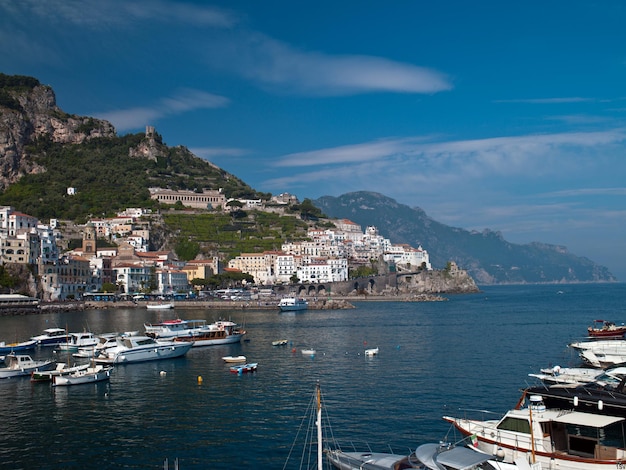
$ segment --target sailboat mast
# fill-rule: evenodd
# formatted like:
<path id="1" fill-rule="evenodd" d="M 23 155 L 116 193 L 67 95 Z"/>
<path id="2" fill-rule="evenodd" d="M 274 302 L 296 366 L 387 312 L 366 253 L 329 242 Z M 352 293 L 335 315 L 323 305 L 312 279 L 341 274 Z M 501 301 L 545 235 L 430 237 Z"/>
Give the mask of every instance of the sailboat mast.
<path id="1" fill-rule="evenodd" d="M 322 437 L 322 426 L 321 397 L 321 393 L 319 381 L 316 386 L 317 402 L 317 423 L 316 421 L 317 427 L 318 455 L 318 470 L 321 470 L 323 467 L 323 460 Z"/>

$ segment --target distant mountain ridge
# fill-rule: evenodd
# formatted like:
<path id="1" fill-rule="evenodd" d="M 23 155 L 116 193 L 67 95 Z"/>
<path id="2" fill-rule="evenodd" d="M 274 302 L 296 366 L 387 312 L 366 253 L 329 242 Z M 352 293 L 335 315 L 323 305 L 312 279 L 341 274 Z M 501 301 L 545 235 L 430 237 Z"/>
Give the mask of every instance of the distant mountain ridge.
<path id="1" fill-rule="evenodd" d="M 395 243 L 406 243 L 416 247 L 420 245 L 427 250 L 434 268 L 441 269 L 450 261 L 454 261 L 480 284 L 607 282 L 618 281 L 606 267 L 597 264 L 585 257 L 579 257 L 569 253 L 566 247 L 541 243 L 515 244 L 506 241 L 499 232 L 488 230 L 481 232 L 472 232 L 440 223 L 430 218 L 420 207 L 413 208 L 399 203 L 393 199 L 375 192 L 360 191 L 345 194 L 338 197 L 324 196 L 312 202 L 328 216 L 336 218 L 346 218 L 362 226 L 376 226 L 381 234 Z"/>

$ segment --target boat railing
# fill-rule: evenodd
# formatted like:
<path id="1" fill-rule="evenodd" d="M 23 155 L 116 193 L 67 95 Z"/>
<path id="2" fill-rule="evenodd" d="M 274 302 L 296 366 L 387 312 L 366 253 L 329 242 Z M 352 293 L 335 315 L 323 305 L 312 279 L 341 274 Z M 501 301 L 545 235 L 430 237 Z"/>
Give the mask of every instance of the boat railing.
<path id="1" fill-rule="evenodd" d="M 382 443 L 379 445 L 366 441 L 342 440 L 333 439 L 330 441 L 326 441 L 327 446 L 330 447 L 334 450 L 339 450 L 343 452 L 349 452 L 372 453 L 377 452 L 386 453 L 390 453 L 398 455 L 408 455 L 415 450 L 414 449 L 408 448 L 393 448 L 391 444 L 387 443 Z"/>

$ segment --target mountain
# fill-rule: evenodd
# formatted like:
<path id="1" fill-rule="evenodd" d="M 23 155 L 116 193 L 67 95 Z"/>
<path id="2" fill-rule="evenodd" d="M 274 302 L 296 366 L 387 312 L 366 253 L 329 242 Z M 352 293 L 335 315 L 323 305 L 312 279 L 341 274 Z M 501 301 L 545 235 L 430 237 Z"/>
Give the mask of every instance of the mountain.
<path id="1" fill-rule="evenodd" d="M 158 204 L 150 198 L 148 187 L 196 190 L 221 188 L 227 197 L 268 198 L 263 193 L 259 193 L 233 175 L 198 157 L 183 146 L 168 147 L 154 128 L 147 126 L 146 133 L 118 136 L 112 124 L 103 120 L 69 114 L 58 108 L 52 88 L 31 77 L 0 74 L 0 205 L 11 205 L 24 212 L 42 219 L 53 217 L 63 219 L 80 220 L 92 215 L 110 215 L 127 207 L 155 208 Z M 74 188 L 73 195 L 68 195 L 68 188 Z"/>
<path id="2" fill-rule="evenodd" d="M 362 191 L 350 193 L 338 197 L 324 196 L 312 202 L 329 217 L 348 219 L 362 226 L 376 226 L 381 234 L 396 244 L 406 243 L 416 247 L 421 246 L 428 251 L 433 267 L 439 269 L 445 267 L 448 261 L 454 261 L 474 278 L 478 284 L 604 282 L 615 282 L 616 278 L 607 269 L 586 258 L 573 255 L 563 246 L 535 243 L 520 245 L 507 242 L 500 233 L 489 230 L 478 232 L 448 226 L 432 219 L 420 208 L 411 208 L 379 193 Z"/>

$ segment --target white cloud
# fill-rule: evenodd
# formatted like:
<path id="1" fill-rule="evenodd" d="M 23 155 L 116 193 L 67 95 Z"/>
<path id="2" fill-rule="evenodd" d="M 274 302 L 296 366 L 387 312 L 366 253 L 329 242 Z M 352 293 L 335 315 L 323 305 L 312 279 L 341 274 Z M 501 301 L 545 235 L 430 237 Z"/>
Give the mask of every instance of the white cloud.
<path id="1" fill-rule="evenodd" d="M 137 107 L 128 109 L 94 113 L 95 116 L 113 123 L 117 130 L 127 130 L 140 128 L 148 124 L 153 123 L 164 117 L 181 114 L 185 112 L 200 109 L 208 109 L 225 107 L 230 103 L 229 99 L 221 96 L 197 90 L 187 89 L 183 89 L 173 96 L 164 98 L 154 105 L 149 107 Z"/>
<path id="2" fill-rule="evenodd" d="M 281 92 L 330 96 L 377 92 L 416 93 L 434 93 L 452 89 L 452 83 L 446 75 L 435 70 L 406 63 L 402 63 L 379 57 L 360 55 L 331 55 L 318 52 L 302 51 L 259 33 L 243 33 L 236 37 L 229 37 L 227 42 L 221 42 L 209 46 L 210 61 L 218 57 L 222 67 L 234 70 L 251 80 Z"/>

